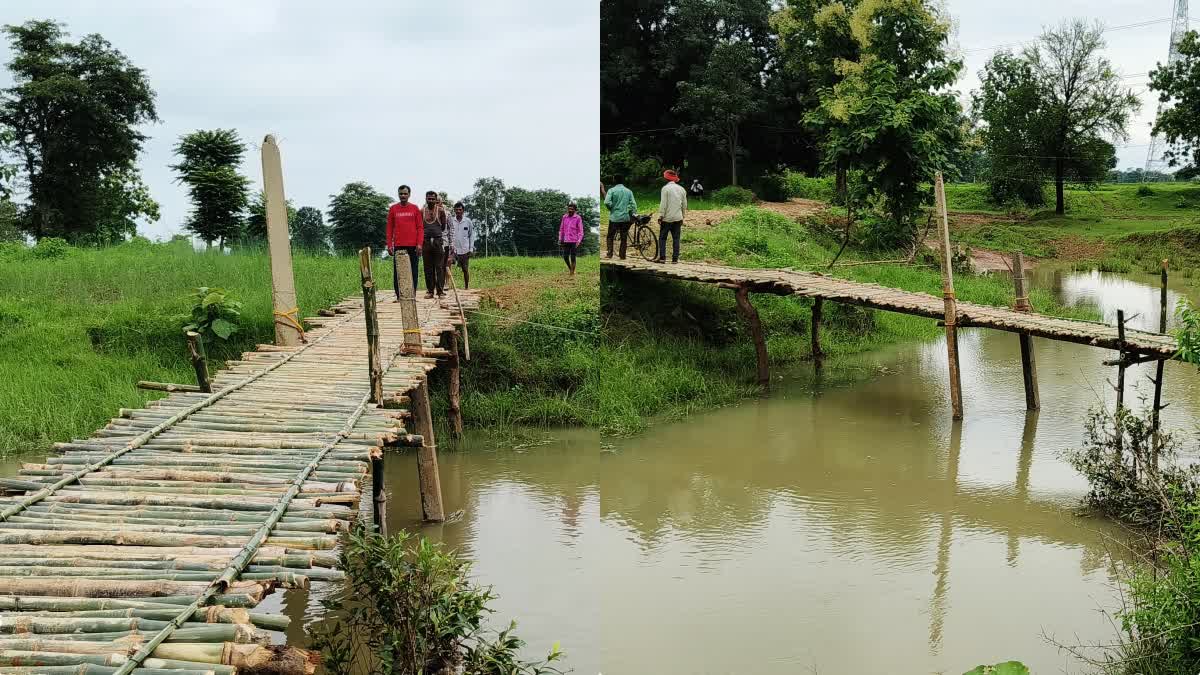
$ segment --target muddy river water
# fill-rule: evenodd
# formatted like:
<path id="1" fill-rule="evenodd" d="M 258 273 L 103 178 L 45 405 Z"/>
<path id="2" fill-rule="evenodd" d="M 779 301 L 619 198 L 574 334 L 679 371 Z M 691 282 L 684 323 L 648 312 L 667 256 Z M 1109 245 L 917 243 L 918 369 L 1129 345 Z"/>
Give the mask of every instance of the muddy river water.
<path id="1" fill-rule="evenodd" d="M 1060 458 L 1061 451 L 1078 445 L 1088 407 L 1113 396 L 1106 382 L 1115 372 L 1099 363 L 1112 353 L 1081 346 L 1035 340 L 1043 411 L 1025 413 L 1017 337 L 1006 333 L 967 329 L 960 337 L 966 420 L 950 423 L 943 341 L 905 344 L 860 357 L 849 365 L 861 375 L 854 384 L 832 384 L 805 367 L 787 375 L 771 397 L 664 424 L 634 438 L 607 442 L 588 432 L 555 432 L 550 444 L 519 450 L 497 448 L 482 435 L 469 438 L 466 452 L 443 452 L 440 462 L 447 511 L 466 510 L 460 522 L 422 529 L 475 561 L 475 575 L 498 592 L 496 621 L 516 618 L 533 655 L 560 641 L 575 673 L 617 675 L 651 673 L 962 673 L 975 665 L 1019 658 L 1037 673 L 1079 672 L 1083 667 L 1046 638 L 1073 645 L 1110 641 L 1116 633 L 1102 610 L 1117 607 L 1116 569 L 1129 560 L 1119 528 L 1079 512 L 1086 485 Z M 1157 327 L 1158 295 L 1154 277 L 1121 277 L 1096 273 L 1038 272 L 1033 278 L 1068 302 L 1096 302 L 1110 319 L 1118 308 L 1141 315 L 1134 324 Z M 1167 425 L 1192 431 L 1200 406 L 1200 373 L 1174 362 L 1166 370 Z M 415 465 L 409 457 L 396 455 L 388 461 L 391 527 L 419 528 Z M 304 624 L 319 614 L 317 598 L 293 590 L 275 597 L 295 620 L 289 637 L 300 641 Z M 1198 295 L 1192 285 L 1172 287 L 1172 306 L 1179 294 Z M 1129 377 L 1147 392 L 1146 368 Z"/>

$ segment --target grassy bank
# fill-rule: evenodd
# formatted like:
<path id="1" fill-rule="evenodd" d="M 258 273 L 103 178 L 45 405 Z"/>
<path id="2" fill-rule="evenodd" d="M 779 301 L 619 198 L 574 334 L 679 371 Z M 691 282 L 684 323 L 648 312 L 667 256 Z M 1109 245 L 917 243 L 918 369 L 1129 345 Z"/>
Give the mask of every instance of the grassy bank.
<path id="1" fill-rule="evenodd" d="M 601 279 L 604 314 L 601 375 L 603 428 L 610 435 L 639 431 L 655 415 L 675 416 L 732 402 L 754 394 L 755 354 L 746 326 L 736 312 L 732 293 L 707 285 L 653 280 L 605 273 Z M 704 260 L 739 267 L 817 269 L 831 258 L 837 243 L 812 233 L 805 225 L 753 206 L 717 226 L 703 229 L 685 229 L 681 259 Z M 936 337 L 941 331 L 933 320 L 830 303 L 826 308 L 821 341 L 829 357 L 826 363 L 827 381 L 858 378 L 863 374 L 846 367 L 850 356 L 891 343 Z M 777 372 L 810 359 L 810 300 L 756 294 L 751 298 L 763 321 L 771 364 Z M 927 266 L 869 266 L 840 268 L 839 276 L 905 289 L 940 294 L 940 272 Z M 1014 299 L 1010 282 L 988 276 L 958 276 L 955 287 L 960 300 L 1010 307 Z M 1037 310 L 1060 315 L 1096 318 L 1091 309 L 1059 307 L 1047 292 L 1035 291 L 1031 298 Z M 852 250 L 842 257 L 848 261 L 860 257 Z"/>
<path id="2" fill-rule="evenodd" d="M 273 338 L 269 261 L 261 253 L 196 253 L 186 244 L 156 244 L 139 241 L 101 250 L 67 249 L 44 258 L 7 248 L 0 259 L 0 453 L 43 451 L 53 442 L 87 435 L 102 426 L 122 407 L 137 407 L 158 395 L 134 388 L 139 379 L 187 383 L 195 379 L 185 353 L 178 316 L 191 309 L 186 294 L 197 286 L 223 286 L 244 303 L 241 330 L 209 353 L 214 365 Z M 475 371 L 490 363 L 493 371 L 511 364 L 508 339 L 521 339 L 523 329 L 506 327 L 498 318 L 478 317 L 473 322 L 496 321 L 496 327 L 483 323 L 472 332 L 472 360 L 463 381 L 467 423 L 486 425 L 502 420 L 549 424 L 577 422 L 578 416 L 567 415 L 554 376 L 564 357 L 559 353 L 528 352 L 513 378 L 524 387 L 526 405 L 539 411 L 536 415 L 515 415 L 508 404 L 496 403 L 509 394 L 479 380 Z M 545 311 L 577 312 L 577 303 L 599 305 L 562 282 L 564 265 L 556 258 L 494 258 L 472 261 L 472 282 L 479 288 L 539 282 L 558 293 L 541 299 L 550 304 Z M 301 317 L 361 291 L 356 259 L 296 255 L 294 262 Z M 376 275 L 390 288 L 390 261 L 377 261 Z M 580 260 L 580 278 L 595 277 L 595 258 Z M 504 315 L 510 310 L 488 304 L 482 311 Z"/>

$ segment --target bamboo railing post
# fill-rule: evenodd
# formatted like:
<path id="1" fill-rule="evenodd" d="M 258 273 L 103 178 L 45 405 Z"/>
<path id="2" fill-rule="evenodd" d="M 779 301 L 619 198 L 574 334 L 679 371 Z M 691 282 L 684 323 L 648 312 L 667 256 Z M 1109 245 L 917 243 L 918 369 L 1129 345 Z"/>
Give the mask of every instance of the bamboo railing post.
<path id="1" fill-rule="evenodd" d="M 368 346 L 368 363 L 370 382 L 371 402 L 380 405 L 383 401 L 382 367 L 380 353 L 376 290 L 371 265 L 371 251 L 370 246 L 359 250 L 360 268 Z"/>
<path id="2" fill-rule="evenodd" d="M 444 513 L 436 447 L 429 398 L 428 380 L 424 378 L 419 386 L 412 391 L 412 413 L 417 433 L 422 436 L 423 442 L 417 453 L 418 475 L 423 518 L 427 522 L 444 522 Z"/>
<path id="3" fill-rule="evenodd" d="M 1154 380 L 1155 387 L 1152 413 L 1153 447 L 1151 458 L 1151 471 L 1157 472 L 1161 441 L 1160 428 L 1160 412 L 1164 407 L 1161 402 L 1164 377 L 1165 360 L 1158 358 L 1156 366 L 1156 374 Z M 1161 266 L 1160 277 L 1160 312 L 1159 333 L 1166 333 L 1168 316 L 1167 312 L 1168 290 L 1168 260 L 1164 259 Z"/>
<path id="4" fill-rule="evenodd" d="M 450 331 L 447 335 L 449 356 L 447 364 L 449 368 L 448 377 L 449 420 L 452 433 L 455 438 L 461 438 L 463 434 L 463 424 L 461 408 L 460 375 L 460 362 L 458 346 L 458 336 L 457 331 Z"/>
<path id="5" fill-rule="evenodd" d="M 735 294 L 737 306 L 741 314 L 745 317 L 749 324 L 756 351 L 757 369 L 757 382 L 765 388 L 769 387 L 770 379 L 768 357 L 765 341 L 760 319 L 756 309 L 750 302 L 748 297 L 749 287 L 743 284 L 736 287 Z"/>
<path id="6" fill-rule="evenodd" d="M 401 312 L 401 321 L 404 333 L 403 346 L 401 353 L 419 355 L 423 353 L 421 331 L 412 276 L 411 266 L 407 264 L 400 264 L 395 267 L 396 276 L 398 277 L 397 288 Z"/>
<path id="7" fill-rule="evenodd" d="M 460 320 L 463 332 L 464 350 L 465 360 L 470 361 L 469 332 L 462 305 L 457 290 L 452 272 L 451 270 L 448 276 L 458 310 Z"/>
<path id="8" fill-rule="evenodd" d="M 261 152 L 269 253 L 271 268 L 276 345 L 291 346 L 303 341 L 299 320 L 294 281 L 288 224 L 280 155 L 274 136 L 266 135 Z"/>
<path id="9" fill-rule="evenodd" d="M 1023 374 L 1024 387 L 1027 405 L 1027 410 L 1040 410 L 1040 399 L 1037 382 L 1036 361 L 1033 347 L 1032 338 L 1027 332 L 1021 332 L 1019 336 Z M 1013 257 L 1013 276 L 1015 291 L 1015 307 L 1017 311 L 1028 313 L 1032 312 L 1032 307 L 1029 301 L 1024 272 L 1023 255 L 1021 251 L 1015 251 Z"/>
<path id="10" fill-rule="evenodd" d="M 945 324 L 949 372 L 951 401 L 954 420 L 962 420 L 964 415 L 961 388 L 961 380 L 957 339 L 957 306 L 953 283 L 952 256 L 948 227 L 948 218 L 944 185 L 941 171 L 936 174 L 935 185 L 936 200 L 939 213 L 940 246 L 942 251 L 942 280 L 945 311 Z"/>
<path id="11" fill-rule="evenodd" d="M 386 501 L 384 461 L 383 450 L 371 454 L 373 517 L 378 533 L 387 536 L 386 513 Z"/>
<path id="12" fill-rule="evenodd" d="M 188 331 L 186 335 L 190 357 L 196 373 L 198 387 L 200 392 L 205 393 L 211 393 L 212 389 L 211 382 L 208 371 L 205 349 L 199 333 L 194 331 Z"/>
<path id="13" fill-rule="evenodd" d="M 1117 363 L 1118 371 L 1118 377 L 1116 387 L 1116 406 L 1115 425 L 1117 453 L 1118 457 L 1123 456 L 1124 418 L 1124 399 L 1125 373 L 1128 365 L 1126 356 L 1125 341 L 1125 316 L 1123 310 L 1117 310 L 1117 321 L 1119 358 Z M 1137 459 L 1135 455 L 1134 460 L 1134 477 L 1136 481 Z"/>
<path id="14" fill-rule="evenodd" d="M 823 298 L 818 297 L 814 299 L 811 317 L 811 351 L 814 362 L 819 366 L 824 354 L 821 348 L 820 339 L 820 328 L 823 310 Z"/>

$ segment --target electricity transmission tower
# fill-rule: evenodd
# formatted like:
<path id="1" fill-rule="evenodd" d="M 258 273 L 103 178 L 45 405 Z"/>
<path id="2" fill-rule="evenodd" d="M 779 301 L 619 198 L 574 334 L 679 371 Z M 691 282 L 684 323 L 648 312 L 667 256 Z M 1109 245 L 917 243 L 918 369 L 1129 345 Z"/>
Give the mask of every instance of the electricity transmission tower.
<path id="1" fill-rule="evenodd" d="M 1174 0 L 1174 8 L 1169 51 L 1168 66 L 1173 65 L 1180 59 L 1179 45 L 1188 28 L 1189 19 L 1188 0 Z M 1166 149 L 1165 144 L 1157 135 L 1152 134 L 1145 170 L 1146 174 L 1161 167 L 1165 168 L 1166 162 L 1162 157 Z M 1159 103 L 1156 115 L 1156 120 L 1161 116 L 1162 112 L 1172 106 L 1172 102 L 1168 101 L 1167 103 Z"/>

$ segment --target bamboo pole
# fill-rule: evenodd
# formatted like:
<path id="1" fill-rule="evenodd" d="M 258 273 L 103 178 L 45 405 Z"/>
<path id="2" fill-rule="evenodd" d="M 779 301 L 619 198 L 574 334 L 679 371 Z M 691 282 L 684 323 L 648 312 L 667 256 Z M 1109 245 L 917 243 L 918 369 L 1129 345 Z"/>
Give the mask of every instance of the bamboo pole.
<path id="1" fill-rule="evenodd" d="M 382 535 L 387 536 L 386 513 L 387 508 L 386 501 L 384 461 L 383 452 L 371 456 L 372 480 L 372 489 L 373 519 L 378 531 Z"/>
<path id="2" fill-rule="evenodd" d="M 1155 386 L 1152 412 L 1153 448 L 1150 460 L 1151 464 L 1151 471 L 1157 473 L 1159 464 L 1159 457 L 1161 449 L 1160 416 L 1161 411 L 1166 407 L 1162 405 L 1162 392 L 1164 381 L 1164 374 L 1165 360 L 1160 358 L 1156 364 L 1156 373 L 1153 381 Z M 1160 313 L 1159 332 L 1165 334 L 1167 330 L 1168 314 L 1167 304 L 1168 300 L 1168 260 L 1164 259 L 1161 264 L 1160 277 Z"/>
<path id="3" fill-rule="evenodd" d="M 957 338 L 957 303 L 954 290 L 952 263 L 953 256 L 950 243 L 945 191 L 942 175 L 939 170 L 935 180 L 935 192 L 939 216 L 940 246 L 942 254 L 942 281 L 944 305 L 944 314 L 950 385 L 950 394 L 954 420 L 962 420 L 964 414 L 961 387 L 961 379 Z"/>
<path id="4" fill-rule="evenodd" d="M 276 344 L 283 346 L 298 345 L 303 339 L 303 333 L 298 327 L 297 306 L 280 153 L 273 135 L 266 135 L 261 152 L 269 253 L 272 277 L 272 290 Z"/>
<path id="5" fill-rule="evenodd" d="M 458 339 L 457 332 L 451 331 L 446 334 L 448 342 L 448 350 L 450 354 L 448 358 L 448 390 L 449 408 L 448 413 L 450 426 L 452 434 L 455 438 L 461 438 L 463 434 L 463 421 L 461 407 L 460 376 L 460 363 L 458 351 Z"/>
<path id="6" fill-rule="evenodd" d="M 463 306 L 458 294 L 452 271 L 448 270 L 448 275 L 454 296 L 463 332 L 464 344 L 464 355 L 466 360 L 470 361 L 469 335 L 468 326 L 463 309 Z"/>
<path id="7" fill-rule="evenodd" d="M 1027 404 L 1027 410 L 1040 410 L 1040 398 L 1037 380 L 1036 360 L 1031 336 L 1026 332 L 1020 332 L 1019 336 L 1025 395 Z M 1013 276 L 1016 300 L 1015 309 L 1020 312 L 1031 313 L 1032 307 L 1029 301 L 1024 272 L 1024 266 L 1023 255 L 1021 251 L 1015 251 L 1013 257 Z"/>
<path id="8" fill-rule="evenodd" d="M 379 341 L 379 332 L 376 302 L 376 292 L 371 265 L 371 250 L 368 246 L 359 251 L 360 268 L 366 326 L 366 331 L 368 346 L 368 367 L 370 380 L 371 402 L 377 404 L 382 404 L 383 400 L 382 367 L 380 362 Z"/>
<path id="9" fill-rule="evenodd" d="M 421 327 L 418 315 L 415 293 L 412 276 L 411 267 L 407 265 L 398 265 L 399 286 L 398 291 L 401 314 L 401 321 L 404 339 L 401 353 L 421 355 L 423 352 Z"/>
<path id="10" fill-rule="evenodd" d="M 173 392 L 201 392 L 201 387 L 194 385 L 155 382 L 149 381 L 139 381 L 136 386 L 141 389 L 158 391 Z"/>
<path id="11" fill-rule="evenodd" d="M 814 299 L 812 308 L 811 331 L 811 353 L 815 363 L 819 365 L 824 356 L 820 341 L 820 329 L 823 311 L 823 299 L 819 297 Z"/>
<path id="12" fill-rule="evenodd" d="M 212 389 L 208 371 L 205 350 L 200 334 L 194 331 L 188 331 L 186 335 L 190 358 L 196 373 L 197 381 L 197 385 L 200 391 L 204 393 L 211 393 Z"/>
<path id="13" fill-rule="evenodd" d="M 757 368 L 757 382 L 765 389 L 770 387 L 770 379 L 768 357 L 763 330 L 757 311 L 748 299 L 749 289 L 745 284 L 737 286 L 735 293 L 735 298 L 738 310 L 747 321 L 750 327 L 752 339 L 755 345 Z"/>

